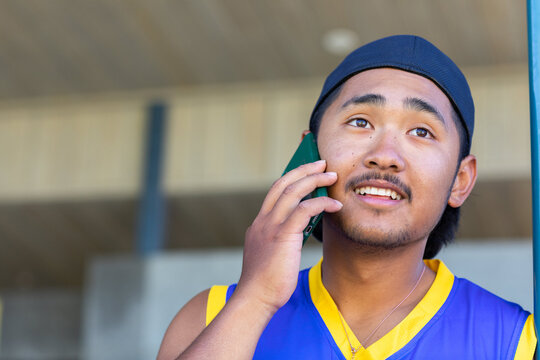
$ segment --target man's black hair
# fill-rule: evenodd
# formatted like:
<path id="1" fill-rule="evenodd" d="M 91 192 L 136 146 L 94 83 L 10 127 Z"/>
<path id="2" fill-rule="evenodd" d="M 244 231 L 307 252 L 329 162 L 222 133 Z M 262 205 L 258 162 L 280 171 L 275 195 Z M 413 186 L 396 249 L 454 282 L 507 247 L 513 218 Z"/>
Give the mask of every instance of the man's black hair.
<path id="1" fill-rule="evenodd" d="M 442 248 L 453 241 L 459 224 L 460 212 L 460 208 L 454 208 L 447 204 L 445 209 L 439 221 L 430 234 L 428 238 L 424 252 L 423 259 L 429 259 L 435 257 Z M 320 105 L 317 110 L 312 116 L 309 127 L 316 140 L 322 118 L 327 109 L 339 95 L 343 86 L 343 82 L 333 90 L 329 94 Z M 452 105 L 452 118 L 458 131 L 460 142 L 460 151 L 457 165 L 456 174 L 461 161 L 470 153 L 470 146 L 467 134 L 462 122 L 453 104 Z M 322 241 L 322 223 L 319 223 L 312 233 L 317 240 Z"/>

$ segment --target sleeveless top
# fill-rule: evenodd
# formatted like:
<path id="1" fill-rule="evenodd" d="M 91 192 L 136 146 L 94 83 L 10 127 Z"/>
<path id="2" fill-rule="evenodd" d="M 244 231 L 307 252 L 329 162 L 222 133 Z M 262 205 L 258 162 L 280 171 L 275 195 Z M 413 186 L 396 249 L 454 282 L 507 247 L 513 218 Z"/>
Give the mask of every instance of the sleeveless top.
<path id="1" fill-rule="evenodd" d="M 533 316 L 518 305 L 505 301 L 465 279 L 455 277 L 440 260 L 425 260 L 426 265 L 436 273 L 436 278 L 424 297 L 402 322 L 367 348 L 363 348 L 346 322 L 342 324 L 337 306 L 323 285 L 321 277 L 321 260 L 318 264 L 299 273 L 298 285 L 288 302 L 276 312 L 261 335 L 253 359 L 332 359 L 349 360 L 353 357 L 343 326 L 347 330 L 352 346 L 359 349 L 354 360 L 403 359 L 476 359 L 492 360 L 497 359 L 533 359 L 536 343 Z M 209 294 L 206 318 L 207 326 L 223 307 L 237 285 L 212 287 Z"/>

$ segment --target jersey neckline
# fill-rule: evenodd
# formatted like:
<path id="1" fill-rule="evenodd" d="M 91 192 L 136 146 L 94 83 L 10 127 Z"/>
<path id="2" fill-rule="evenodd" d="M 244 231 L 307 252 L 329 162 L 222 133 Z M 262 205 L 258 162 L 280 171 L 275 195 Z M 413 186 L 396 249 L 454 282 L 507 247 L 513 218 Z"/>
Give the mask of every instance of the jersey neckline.
<path id="1" fill-rule="evenodd" d="M 309 290 L 311 299 L 334 341 L 346 360 L 350 360 L 352 356 L 350 346 L 343 329 L 344 325 L 349 336 L 352 346 L 359 349 L 356 354 L 355 360 L 384 359 L 389 357 L 401 349 L 416 336 L 441 308 L 447 299 L 452 289 L 454 281 L 454 276 L 441 260 L 424 260 L 425 264 L 436 273 L 436 277 L 427 293 L 409 314 L 400 323 L 381 338 L 366 348 L 360 347 L 360 343 L 345 320 L 342 325 L 336 304 L 322 283 L 321 266 L 323 258 L 309 270 Z"/>

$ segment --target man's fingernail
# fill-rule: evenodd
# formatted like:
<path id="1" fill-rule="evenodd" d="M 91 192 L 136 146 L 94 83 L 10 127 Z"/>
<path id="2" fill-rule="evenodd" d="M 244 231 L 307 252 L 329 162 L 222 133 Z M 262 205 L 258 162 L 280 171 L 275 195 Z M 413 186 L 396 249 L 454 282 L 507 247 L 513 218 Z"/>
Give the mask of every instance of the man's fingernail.
<path id="1" fill-rule="evenodd" d="M 337 173 L 335 172 L 327 172 L 325 173 L 333 177 L 337 177 Z"/>
<path id="2" fill-rule="evenodd" d="M 340 201 L 336 200 L 333 200 L 341 207 L 343 207 L 343 205 Z"/>
<path id="3" fill-rule="evenodd" d="M 319 160 L 314 163 L 316 164 L 321 164 L 326 162 L 326 160 L 322 159 L 323 160 Z"/>

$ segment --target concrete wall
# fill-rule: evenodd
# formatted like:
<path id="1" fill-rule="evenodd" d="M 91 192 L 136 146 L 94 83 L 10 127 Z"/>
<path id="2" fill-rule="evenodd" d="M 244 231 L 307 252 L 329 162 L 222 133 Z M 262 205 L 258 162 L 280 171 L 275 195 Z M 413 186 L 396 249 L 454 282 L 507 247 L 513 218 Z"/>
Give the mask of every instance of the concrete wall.
<path id="1" fill-rule="evenodd" d="M 483 243 L 461 242 L 442 250 L 439 256 L 456 276 L 464 277 L 500 296 L 507 300 L 518 303 L 525 309 L 532 312 L 534 307 L 533 298 L 533 280 L 532 247 L 531 241 L 515 240 L 511 242 Z"/>
<path id="2" fill-rule="evenodd" d="M 144 259 L 127 256 L 103 257 L 96 259 L 90 267 L 86 284 L 83 330 L 83 351 L 84 359 L 92 360 L 121 359 L 150 359 L 155 357 L 166 328 L 178 310 L 195 294 L 215 284 L 229 284 L 237 281 L 241 270 L 242 249 L 228 250 L 194 251 L 156 255 Z M 317 248 L 308 248 L 302 260 L 304 268 L 319 260 L 321 250 Z"/>
<path id="3" fill-rule="evenodd" d="M 144 260 L 126 257 L 106 257 L 96 260 L 91 266 L 87 283 L 84 314 L 83 351 L 86 360 L 127 359 L 150 359 L 156 356 L 163 335 L 169 323 L 179 309 L 195 294 L 215 284 L 229 284 L 237 281 L 241 268 L 242 249 L 235 250 L 191 251 L 155 255 Z M 527 309 L 532 309 L 532 264 L 531 245 L 529 241 L 516 241 L 505 243 L 467 243 L 452 246 L 441 253 L 441 257 L 456 275 L 469 278 L 498 295 L 521 304 Z M 304 267 L 314 264 L 321 256 L 320 246 L 304 248 L 302 261 Z"/>
<path id="4" fill-rule="evenodd" d="M 16 291 L 0 293 L 0 297 L 3 304 L 3 316 L 1 326 L 0 359 L 11 360 L 72 360 L 79 359 L 81 344 L 81 321 L 82 299 L 80 291 L 62 290 L 45 290 L 41 291 Z"/>
<path id="5" fill-rule="evenodd" d="M 155 358 L 163 335 L 169 323 L 179 309 L 195 294 L 215 284 L 229 284 L 237 281 L 241 268 L 242 249 L 191 251 L 161 254 L 143 259 L 130 256 L 113 256 L 97 258 L 89 267 L 86 285 L 82 295 L 79 291 L 61 290 L 4 292 L 0 295 L 3 304 L 3 320 L 1 325 L 0 360 L 73 360 L 78 359 L 95 360 L 150 359 Z M 525 309 L 532 310 L 532 257 L 530 240 L 515 240 L 510 242 L 474 243 L 461 242 L 443 250 L 440 257 L 457 276 L 466 277 L 498 295 L 522 305 Z M 321 249 L 317 246 L 308 246 L 303 250 L 302 267 L 313 265 L 321 257 Z"/>

